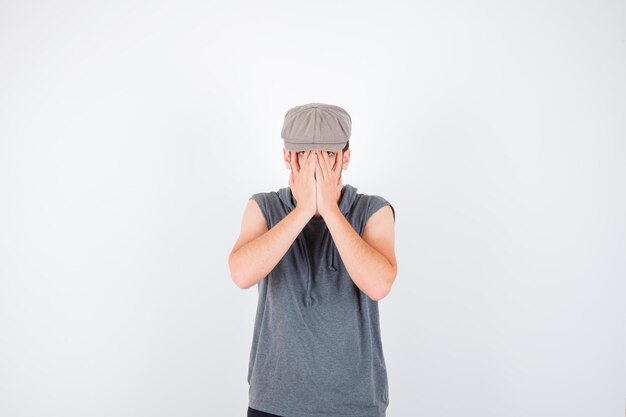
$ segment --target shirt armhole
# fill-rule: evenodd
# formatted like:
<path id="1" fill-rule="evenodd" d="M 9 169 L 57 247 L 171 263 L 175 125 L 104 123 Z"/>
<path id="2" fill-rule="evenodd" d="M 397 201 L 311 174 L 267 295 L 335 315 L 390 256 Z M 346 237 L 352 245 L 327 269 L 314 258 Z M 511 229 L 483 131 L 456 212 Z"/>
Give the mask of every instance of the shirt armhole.
<path id="1" fill-rule="evenodd" d="M 248 200 L 252 199 L 257 202 L 258 205 L 266 221 L 267 226 L 268 230 L 271 228 L 270 224 L 269 217 L 266 200 L 265 195 L 264 193 L 257 193 L 252 195 Z"/>
<path id="2" fill-rule="evenodd" d="M 366 225 L 370 217 L 380 209 L 387 205 L 391 207 L 394 220 L 395 224 L 395 209 L 391 203 L 383 197 L 376 195 L 370 195 L 368 205 L 366 212 L 365 221 L 365 225 Z"/>

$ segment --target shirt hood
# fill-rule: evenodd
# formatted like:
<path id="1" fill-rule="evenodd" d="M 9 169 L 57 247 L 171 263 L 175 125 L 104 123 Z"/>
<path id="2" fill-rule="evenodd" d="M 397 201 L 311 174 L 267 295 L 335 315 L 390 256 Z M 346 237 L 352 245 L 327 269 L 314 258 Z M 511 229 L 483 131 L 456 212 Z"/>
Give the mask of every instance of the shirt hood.
<path id="1" fill-rule="evenodd" d="M 357 188 L 349 184 L 345 184 L 342 188 L 340 200 L 338 205 L 341 213 L 345 216 L 347 216 L 352 207 L 357 195 Z M 279 189 L 278 194 L 280 199 L 287 209 L 287 212 L 292 211 L 296 206 L 290 187 L 286 187 Z M 329 246 L 329 253 L 326 259 L 329 259 L 327 267 L 333 271 L 337 271 L 338 266 L 335 254 L 335 246 L 331 237 L 331 243 Z M 311 275 L 307 276 L 307 287 L 305 301 L 305 305 L 310 305 L 312 301 L 311 290 L 311 286 L 313 281 Z"/>

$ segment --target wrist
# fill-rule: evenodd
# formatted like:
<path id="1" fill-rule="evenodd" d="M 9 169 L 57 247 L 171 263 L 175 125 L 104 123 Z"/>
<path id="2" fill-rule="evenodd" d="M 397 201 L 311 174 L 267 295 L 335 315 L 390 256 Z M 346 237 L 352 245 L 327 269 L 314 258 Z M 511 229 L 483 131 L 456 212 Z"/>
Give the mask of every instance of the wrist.
<path id="1" fill-rule="evenodd" d="M 326 208 L 319 208 L 320 215 L 325 218 L 333 215 L 340 214 L 342 215 L 338 205 L 337 206 L 336 204 Z"/>
<path id="2" fill-rule="evenodd" d="M 311 219 L 315 213 L 314 211 L 308 210 L 299 206 L 296 206 L 293 211 L 298 217 L 303 219 L 307 221 Z"/>

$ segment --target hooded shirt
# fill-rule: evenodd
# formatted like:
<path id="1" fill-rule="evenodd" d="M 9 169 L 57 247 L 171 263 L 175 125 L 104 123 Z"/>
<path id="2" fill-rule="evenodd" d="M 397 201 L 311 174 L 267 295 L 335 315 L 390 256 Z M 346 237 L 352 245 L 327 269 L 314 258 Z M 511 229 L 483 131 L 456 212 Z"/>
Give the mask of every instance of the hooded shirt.
<path id="1" fill-rule="evenodd" d="M 257 283 L 258 301 L 248 368 L 249 407 L 284 417 L 384 417 L 389 402 L 387 375 L 380 332 L 378 302 L 371 299 L 356 286 L 350 277 L 322 217 L 313 216 L 285 254 L 269 274 Z M 383 206 L 390 205 L 395 219 L 395 210 L 387 200 L 380 196 L 357 193 L 357 188 L 347 183 L 342 188 L 339 209 L 361 237 L 368 219 Z M 276 191 L 253 194 L 251 198 L 257 202 L 270 230 L 295 208 L 295 202 L 289 186 Z"/>

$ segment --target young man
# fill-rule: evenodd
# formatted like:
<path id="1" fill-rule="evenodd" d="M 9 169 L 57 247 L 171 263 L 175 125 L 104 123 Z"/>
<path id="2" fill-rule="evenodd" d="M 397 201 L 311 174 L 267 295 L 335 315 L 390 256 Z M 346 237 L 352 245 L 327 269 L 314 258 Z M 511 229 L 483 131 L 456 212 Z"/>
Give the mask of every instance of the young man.
<path id="1" fill-rule="evenodd" d="M 229 256 L 229 265 L 232 279 L 239 288 L 246 289 L 257 284 L 259 295 L 248 372 L 249 394 L 248 417 L 384 417 L 389 402 L 387 376 L 379 323 L 378 302 L 389 293 L 397 273 L 394 243 L 395 208 L 383 197 L 358 193 L 355 187 L 342 183 L 342 171 L 348 168 L 350 160 L 349 140 L 351 132 L 351 119 L 347 112 L 338 106 L 320 103 L 311 103 L 292 108 L 286 113 L 281 137 L 285 140 L 283 153 L 285 165 L 291 172 L 288 187 L 252 195 L 244 211 L 240 235 Z"/>

